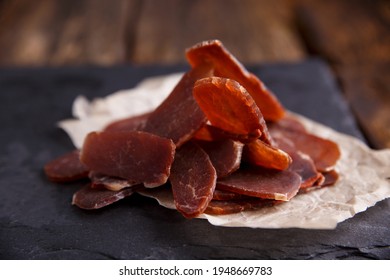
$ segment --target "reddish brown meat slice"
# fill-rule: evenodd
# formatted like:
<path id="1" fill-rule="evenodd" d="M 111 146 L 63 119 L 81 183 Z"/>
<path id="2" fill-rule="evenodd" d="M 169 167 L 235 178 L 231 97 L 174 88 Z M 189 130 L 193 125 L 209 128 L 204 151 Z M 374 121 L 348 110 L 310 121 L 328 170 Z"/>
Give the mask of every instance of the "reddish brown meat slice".
<path id="1" fill-rule="evenodd" d="M 259 129 L 261 134 L 268 133 L 264 119 L 258 107 L 253 99 L 245 89 L 236 81 L 229 79 L 217 77 L 209 77 L 197 81 L 194 86 L 193 93 L 195 99 L 205 114 L 212 125 L 233 134 L 245 135 L 252 134 L 258 134 Z"/>
<path id="2" fill-rule="evenodd" d="M 320 183 L 321 186 L 329 186 L 333 185 L 338 181 L 339 177 L 339 173 L 335 170 L 330 170 L 332 171 L 325 172 L 323 173 L 324 177 L 324 182 Z"/>
<path id="3" fill-rule="evenodd" d="M 261 136 L 261 132 L 260 130 L 256 130 L 253 134 L 247 134 L 243 135 L 239 134 L 233 134 L 216 127 L 208 124 L 206 124 L 203 126 L 194 134 L 193 139 L 207 141 L 216 141 L 229 139 L 239 141 L 243 143 L 248 143 L 253 141 L 257 139 Z"/>
<path id="4" fill-rule="evenodd" d="M 119 191 L 113 191 L 105 189 L 92 188 L 89 184 L 78 191 L 74 194 L 72 200 L 72 204 L 77 206 L 80 208 L 89 210 L 92 209 L 98 209 L 111 204 L 133 194 L 134 190 L 133 188 L 125 188 Z"/>
<path id="5" fill-rule="evenodd" d="M 79 157 L 80 155 L 80 150 L 75 150 L 70 152 L 55 159 L 47 163 L 44 167 L 44 171 L 49 180 L 56 182 L 66 183 L 67 182 L 71 182 L 88 177 L 89 168 L 82 163 L 81 162 Z"/>
<path id="6" fill-rule="evenodd" d="M 268 207 L 272 206 L 279 202 L 279 201 L 268 199 L 254 198 L 248 197 L 250 198 L 246 198 L 238 200 L 223 201 L 213 200 L 211 201 L 205 211 L 206 214 L 217 215 L 223 215 L 237 213 L 244 211 L 251 210 L 256 210 L 261 208 Z"/>
<path id="7" fill-rule="evenodd" d="M 127 131 L 142 130 L 145 125 L 148 118 L 151 113 L 150 112 L 141 115 L 129 117 L 129 118 L 122 119 L 109 124 L 104 130 L 107 131 Z"/>
<path id="8" fill-rule="evenodd" d="M 284 170 L 288 168 L 292 161 L 291 157 L 287 153 L 280 149 L 271 146 L 267 144 L 260 140 L 257 140 L 252 142 L 245 145 L 243 155 L 243 159 L 246 161 L 256 165 L 268 168 L 280 170 Z"/>
<path id="9" fill-rule="evenodd" d="M 254 75 L 248 72 L 244 67 L 222 44 L 219 40 L 212 40 L 200 43 L 186 50 L 187 59 L 192 67 L 198 67 L 201 65 L 211 63 L 215 70 L 214 75 L 217 76 L 232 79 L 241 84 L 250 94 L 253 98 L 263 114 L 266 120 L 276 121 L 283 117 L 284 113 L 284 108 L 271 91 Z"/>
<path id="10" fill-rule="evenodd" d="M 113 191 L 118 191 L 122 189 L 136 185 L 136 183 L 128 181 L 128 180 L 120 178 L 109 176 L 99 173 L 92 171 L 91 171 L 89 175 L 89 177 L 91 180 L 91 187 L 94 188 L 104 188 Z"/>
<path id="11" fill-rule="evenodd" d="M 239 142 L 227 139 L 227 140 L 218 141 L 212 142 L 201 141 L 197 142 L 201 147 L 208 155 L 217 173 L 217 177 L 220 178 L 224 177 L 237 170 L 240 166 L 243 147 L 243 144 Z"/>
<path id="12" fill-rule="evenodd" d="M 195 68 L 186 73 L 167 98 L 165 101 L 150 114 L 143 130 L 172 140 L 178 147 L 190 139 L 197 130 L 207 122 L 206 117 L 194 99 L 192 92 L 195 81 L 205 77 L 211 76 L 212 72 L 211 68 L 205 64 L 204 66 Z"/>
<path id="13" fill-rule="evenodd" d="M 243 198 L 248 196 L 246 196 L 236 193 L 227 191 L 216 189 L 214 191 L 212 200 L 219 200 L 223 201 L 230 200 L 235 200 Z"/>
<path id="14" fill-rule="evenodd" d="M 321 172 L 326 172 L 332 170 L 340 157 L 340 151 L 338 145 L 334 142 L 303 131 L 299 131 L 291 129 L 287 129 L 277 125 L 277 123 L 270 127 L 270 131 L 274 138 L 283 138 L 291 143 L 289 145 L 293 145 L 295 150 L 298 150 L 310 156 L 315 164 L 317 170 Z"/>
<path id="15" fill-rule="evenodd" d="M 272 170 L 258 167 L 250 167 L 241 168 L 230 175 L 217 181 L 217 189 L 221 189 L 246 195 L 267 199 L 271 199 L 287 201 L 296 195 L 300 187 L 301 179 L 299 175 L 293 172 L 287 170 L 281 171 Z"/>
<path id="16" fill-rule="evenodd" d="M 148 133 L 139 131 L 112 131 L 108 132 L 93 132 L 87 135 L 82 150 L 80 160 L 92 170 L 110 176 L 126 179 L 135 183 L 143 183 L 147 187 L 155 187 L 164 184 L 168 179 L 170 172 L 170 168 L 173 161 L 175 150 L 175 146 L 171 140 Z"/>
<path id="17" fill-rule="evenodd" d="M 203 213 L 212 198 L 216 182 L 216 172 L 207 154 L 196 144 L 192 142 L 188 142 L 179 149 L 177 150 L 170 177 L 174 199 L 177 210 L 183 214 L 187 218 L 193 218 Z"/>
<path id="18" fill-rule="evenodd" d="M 316 182 L 322 178 L 322 174 L 316 170 L 316 168 L 313 162 L 310 157 L 305 154 L 303 154 L 299 152 L 291 152 L 290 155 L 292 159 L 292 163 L 290 166 L 288 170 L 295 172 L 299 175 L 301 176 L 301 184 L 300 188 L 307 188 L 313 186 Z"/>

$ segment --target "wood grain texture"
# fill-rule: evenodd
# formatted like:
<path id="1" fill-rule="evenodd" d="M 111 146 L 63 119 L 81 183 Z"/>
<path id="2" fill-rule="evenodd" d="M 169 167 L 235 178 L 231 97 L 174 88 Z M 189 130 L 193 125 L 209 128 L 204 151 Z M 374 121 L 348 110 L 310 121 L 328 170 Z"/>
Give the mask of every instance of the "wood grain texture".
<path id="1" fill-rule="evenodd" d="M 297 61 L 305 56 L 301 43 L 292 24 L 292 11 L 289 5 L 289 1 L 284 0 L 266 1 L 257 1 L 251 0 L 247 1 L 233 0 L 189 1 L 173 0 L 161 1 L 145 0 L 136 35 L 134 54 L 129 59 L 137 63 L 172 63 L 185 62 L 183 50 L 197 42 L 209 39 L 220 39 L 243 63 L 252 63 L 278 61 Z"/>
<path id="2" fill-rule="evenodd" d="M 328 60 L 337 73 L 346 96 L 365 134 L 371 145 L 377 148 L 390 147 L 390 24 L 390 2 L 381 0 L 368 1 L 364 0 L 357 0 L 353 2 L 332 0 L 326 1 L 315 1 L 301 0 L 298 10 L 298 21 L 309 50 L 313 53 L 322 56 Z"/>

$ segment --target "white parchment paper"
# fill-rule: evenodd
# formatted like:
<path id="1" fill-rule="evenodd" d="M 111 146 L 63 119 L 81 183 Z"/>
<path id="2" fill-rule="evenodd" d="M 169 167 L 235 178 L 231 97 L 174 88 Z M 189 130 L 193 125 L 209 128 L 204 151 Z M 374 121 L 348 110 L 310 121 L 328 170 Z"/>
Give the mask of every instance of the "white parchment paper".
<path id="1" fill-rule="evenodd" d="M 267 228 L 290 228 L 333 229 L 340 222 L 351 217 L 384 199 L 390 197 L 390 149 L 382 150 L 372 150 L 359 140 L 350 136 L 337 132 L 330 128 L 303 117 L 295 114 L 304 124 L 308 131 L 319 136 L 333 140 L 339 144 L 341 151 L 341 158 L 335 167 L 340 174 L 340 178 L 336 185 L 296 196 L 291 201 L 275 206 L 254 211 L 248 211 L 235 214 L 217 216 L 211 215 L 203 215 L 199 218 L 206 218 L 212 225 L 238 227 Z M 100 130 L 114 120 L 151 111 L 165 99 L 182 75 L 181 73 L 146 79 L 133 89 L 116 92 L 106 97 L 89 101 L 80 95 L 74 102 L 72 110 L 74 119 L 64 120 L 57 124 L 66 131 L 77 148 L 81 148 L 85 135 L 91 131 Z M 172 195 L 163 189 L 158 188 L 141 194 L 157 199 L 163 207 L 174 208 Z"/>

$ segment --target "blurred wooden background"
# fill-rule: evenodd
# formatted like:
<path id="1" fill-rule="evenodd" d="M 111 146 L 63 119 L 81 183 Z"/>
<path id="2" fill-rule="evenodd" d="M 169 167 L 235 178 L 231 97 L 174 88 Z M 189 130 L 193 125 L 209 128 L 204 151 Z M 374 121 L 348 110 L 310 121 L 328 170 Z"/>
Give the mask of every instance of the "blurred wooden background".
<path id="1" fill-rule="evenodd" d="M 104 66 L 127 63 L 136 64 L 162 64 L 185 63 L 184 49 L 199 41 L 216 38 L 220 39 L 235 56 L 245 64 L 281 62 L 296 62 L 314 55 L 320 56 L 329 63 L 338 78 L 341 87 L 371 145 L 377 148 L 390 147 L 390 1 L 385 0 L 242 0 L 81 0 L 0 0 L 0 67 L 78 66 L 88 64 Z"/>

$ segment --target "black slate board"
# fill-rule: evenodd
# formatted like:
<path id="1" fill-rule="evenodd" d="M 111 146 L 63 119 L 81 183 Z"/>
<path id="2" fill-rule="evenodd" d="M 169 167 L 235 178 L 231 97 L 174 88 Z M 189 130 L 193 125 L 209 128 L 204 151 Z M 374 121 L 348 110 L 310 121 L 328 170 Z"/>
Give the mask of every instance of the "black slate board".
<path id="1" fill-rule="evenodd" d="M 41 167 L 48 161 L 72 149 L 72 144 L 64 132 L 54 126 L 56 122 L 71 116 L 71 104 L 76 96 L 82 94 L 88 97 L 104 96 L 119 89 L 132 87 L 144 77 L 186 70 L 186 66 L 152 67 L 119 66 L 111 68 L 96 68 L 92 67 L 49 69 L 0 69 L 0 115 L 1 125 L 0 136 L 0 259 L 385 259 L 390 258 L 390 199 L 386 200 L 342 223 L 334 230 L 272 229 L 229 228 L 212 226 L 207 221 L 198 219 L 187 220 L 174 211 L 160 207 L 154 200 L 138 196 L 133 196 L 107 208 L 91 212 L 81 210 L 70 204 L 72 195 L 83 183 L 59 185 L 46 181 Z M 322 61 L 314 59 L 297 64 L 257 66 L 250 67 L 280 98 L 286 107 L 343 132 L 362 138 L 328 68 Z"/>

